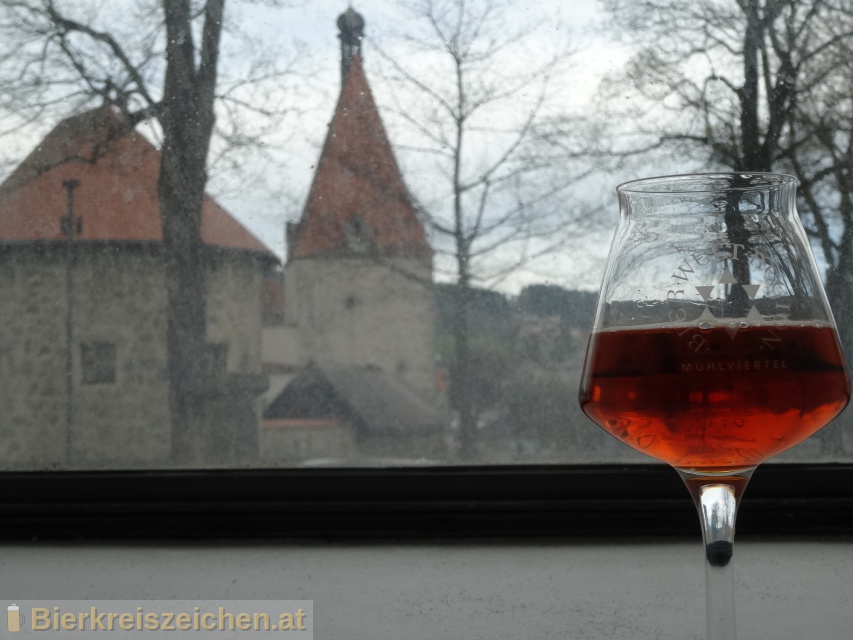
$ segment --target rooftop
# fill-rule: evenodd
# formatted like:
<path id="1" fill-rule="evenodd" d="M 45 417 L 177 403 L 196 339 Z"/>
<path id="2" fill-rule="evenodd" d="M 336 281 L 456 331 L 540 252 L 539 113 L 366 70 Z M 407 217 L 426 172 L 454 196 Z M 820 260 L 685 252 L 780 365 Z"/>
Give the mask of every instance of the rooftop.
<path id="1" fill-rule="evenodd" d="M 355 54 L 349 62 L 340 95 L 327 135 L 301 221 L 293 230 L 289 243 L 289 259 L 356 253 L 367 251 L 385 256 L 428 257 L 431 253 L 424 230 L 403 180 L 365 75 L 360 55 Z"/>
<path id="2" fill-rule="evenodd" d="M 60 226 L 60 219 L 68 211 L 66 181 L 75 179 L 80 185 L 73 191 L 74 215 L 82 218 L 82 227 L 76 235 L 78 241 L 162 241 L 162 233 L 157 191 L 160 153 L 144 136 L 126 126 L 120 115 L 113 107 L 106 106 L 67 118 L 58 124 L 0 186 L 0 243 L 64 240 L 65 236 Z M 202 209 L 201 236 L 205 244 L 271 254 L 269 250 L 211 197 L 205 196 Z"/>

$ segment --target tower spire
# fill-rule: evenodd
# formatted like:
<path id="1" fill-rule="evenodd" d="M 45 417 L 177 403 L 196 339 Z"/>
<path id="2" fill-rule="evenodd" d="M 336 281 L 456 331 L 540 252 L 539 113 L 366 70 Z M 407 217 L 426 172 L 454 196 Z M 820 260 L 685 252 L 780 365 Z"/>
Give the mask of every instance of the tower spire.
<path id="1" fill-rule="evenodd" d="M 432 253 L 411 197 L 405 185 L 366 77 L 359 51 L 364 19 L 350 7 L 338 20 L 341 33 L 343 82 L 300 222 L 287 228 L 288 262 L 302 258 L 362 255 L 368 253 L 384 256 L 431 259 Z"/>
<path id="2" fill-rule="evenodd" d="M 342 82 L 346 77 L 351 62 L 354 57 L 361 56 L 361 43 L 365 22 L 363 17 L 350 5 L 346 11 L 337 18 L 337 25 L 340 31 L 338 36 L 341 42 L 341 60 Z"/>

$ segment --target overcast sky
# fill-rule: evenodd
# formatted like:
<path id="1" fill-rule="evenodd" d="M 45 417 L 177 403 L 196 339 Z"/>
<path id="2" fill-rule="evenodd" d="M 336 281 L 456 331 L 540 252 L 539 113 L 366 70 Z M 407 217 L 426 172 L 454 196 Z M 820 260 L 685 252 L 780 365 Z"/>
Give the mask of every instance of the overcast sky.
<path id="1" fill-rule="evenodd" d="M 292 120 L 299 134 L 282 143 L 287 152 L 271 151 L 276 160 L 254 177 L 256 183 L 250 184 L 243 177 L 237 184 L 215 179 L 210 188 L 228 208 L 279 254 L 283 256 L 283 230 L 285 221 L 298 219 L 340 87 L 340 53 L 336 19 L 346 8 L 346 3 L 321 0 L 286 10 L 241 6 L 232 2 L 233 14 L 247 30 L 255 30 L 265 39 L 273 32 L 279 45 L 298 40 L 304 47 L 300 64 L 311 69 L 309 109 Z M 564 88 L 565 103 L 572 108 L 582 111 L 596 88 L 601 75 L 621 65 L 627 53 L 603 33 L 597 0 L 542 0 L 537 2 L 514 3 L 518 21 L 538 22 L 540 26 L 530 40 L 534 49 L 548 50 L 558 26 L 560 38 L 568 31 L 572 49 L 570 85 Z M 513 293 L 526 283 L 548 281 L 588 288 L 597 287 L 616 216 L 616 201 L 611 182 L 620 178 L 602 175 L 601 182 L 609 195 L 612 211 L 604 225 L 606 231 L 583 239 L 497 285 L 502 289 Z M 382 60 L 376 46 L 393 53 L 400 45 L 399 35 L 412 27 L 411 11 L 403 3 L 390 0 L 374 0 L 353 3 L 366 20 L 365 35 L 370 41 L 364 44 L 365 67 L 373 90 L 381 107 L 389 104 L 380 70 Z M 418 186 L 411 157 L 397 153 L 405 172 L 409 168 L 408 182 L 418 197 Z M 386 110 L 382 114 L 394 145 L 399 139 L 392 115 Z"/>
<path id="2" fill-rule="evenodd" d="M 227 1 L 228 35 L 223 41 L 222 78 L 240 78 L 247 58 L 265 56 L 274 61 L 294 61 L 293 74 L 282 80 L 279 93 L 271 93 L 271 101 L 300 107 L 285 117 L 275 134 L 268 137 L 262 155 L 254 154 L 238 172 L 214 164 L 208 190 L 279 256 L 284 256 L 284 223 L 298 220 L 340 87 L 340 52 L 336 19 L 347 7 L 346 0 L 295 0 L 290 8 L 268 7 L 263 2 Z M 512 24 L 535 23 L 539 25 L 528 41 L 531 53 L 550 51 L 557 39 L 569 34 L 572 49 L 571 72 L 561 89 L 566 108 L 583 112 L 603 73 L 619 67 L 627 56 L 623 48 L 603 33 L 597 0 L 535 0 L 509 3 Z M 547 281 L 587 288 L 597 287 L 616 216 L 616 200 L 612 190 L 620 180 L 635 177 L 601 175 L 596 184 L 612 207 L 597 235 L 578 237 L 577 242 L 498 285 L 505 291 L 516 291 L 526 283 Z M 366 71 L 394 146 L 400 139 L 399 123 L 386 108 L 390 102 L 381 72 L 381 59 L 377 46 L 394 57 L 401 49 L 401 35 L 413 29 L 410 4 L 403 0 L 363 0 L 352 4 L 366 20 L 364 54 Z M 64 5 L 70 13 L 115 29 L 117 19 L 130 29 L 128 18 L 137 0 L 66 0 Z M 21 159 L 56 122 L 27 130 L 25 136 L 4 139 L 5 157 Z M 409 186 L 421 202 L 430 186 L 418 181 L 414 156 L 398 153 Z M 141 130 L 156 143 L 158 136 L 155 127 L 142 125 Z M 84 14 L 73 13 L 77 4 L 90 5 Z"/>

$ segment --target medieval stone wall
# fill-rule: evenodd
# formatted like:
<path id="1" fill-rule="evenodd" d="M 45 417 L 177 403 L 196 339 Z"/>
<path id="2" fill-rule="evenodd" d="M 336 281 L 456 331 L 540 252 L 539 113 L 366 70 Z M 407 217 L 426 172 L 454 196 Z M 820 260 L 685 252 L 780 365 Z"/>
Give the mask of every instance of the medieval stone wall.
<path id="1" fill-rule="evenodd" d="M 0 247 L 0 459 L 0 468 L 124 468 L 169 466 L 171 446 L 167 376 L 165 277 L 159 245 L 97 244 L 78 243 L 72 269 L 72 393 L 69 405 L 66 383 L 66 364 L 69 353 L 66 331 L 68 300 L 66 278 L 69 264 L 62 246 L 32 244 Z M 225 345 L 227 370 L 239 373 L 260 373 L 260 268 L 254 260 L 240 257 L 234 260 L 221 259 L 209 273 L 209 340 Z"/>
<path id="2" fill-rule="evenodd" d="M 7 468 L 41 466 L 63 460 L 65 453 L 64 419 L 66 414 L 65 407 L 64 363 L 66 350 L 64 344 L 64 268 L 57 256 L 46 256 L 40 251 L 18 247 L 5 247 L 0 250 L 0 464 Z"/>
<path id="3" fill-rule="evenodd" d="M 234 373 L 261 374 L 261 327 L 262 321 L 260 295 L 263 271 L 258 259 L 244 253 L 226 251 L 213 253 L 208 262 L 207 305 L 207 338 L 209 342 L 227 345 L 226 362 L 226 371 Z"/>
<path id="4" fill-rule="evenodd" d="M 75 357 L 74 386 L 77 399 L 74 417 L 72 466 L 164 464 L 168 459 L 171 447 L 166 346 L 166 295 L 161 253 L 151 248 L 116 245 L 80 246 L 75 274 L 73 351 Z M 93 343 L 114 344 L 116 353 L 115 383 L 88 383 L 84 380 L 83 345 Z"/>
<path id="5" fill-rule="evenodd" d="M 168 399 L 165 381 L 165 328 L 163 272 L 155 256 L 141 248 L 119 258 L 115 246 L 77 246 L 70 264 L 61 245 L 5 246 L 0 253 L 0 299 L 4 300 L 0 314 L 0 353 L 7 355 L 0 366 L 0 435 L 0 465 L 6 468 L 24 467 L 127 465 L 158 461 L 168 456 L 170 441 L 168 433 Z M 101 378 L 85 381 L 83 351 L 90 345 L 108 345 Z M 71 356 L 72 380 L 70 403 L 66 381 L 66 363 Z M 70 350 L 67 338 L 67 321 L 70 303 L 72 330 Z M 66 286 L 69 267 L 73 278 L 70 300 Z"/>
<path id="6" fill-rule="evenodd" d="M 309 359 L 321 364 L 373 366 L 400 377 L 427 400 L 438 400 L 435 379 L 435 311 L 430 264 L 427 260 L 407 259 L 391 259 L 374 261 L 369 258 L 295 259 L 288 264 L 285 274 L 286 323 L 297 326 Z"/>

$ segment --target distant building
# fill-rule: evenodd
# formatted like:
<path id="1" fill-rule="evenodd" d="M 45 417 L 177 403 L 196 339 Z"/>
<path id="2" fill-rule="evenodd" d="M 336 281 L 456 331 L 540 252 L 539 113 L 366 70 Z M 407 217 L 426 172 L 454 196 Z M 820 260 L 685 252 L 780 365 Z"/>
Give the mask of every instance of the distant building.
<path id="1" fill-rule="evenodd" d="M 395 375 L 388 374 L 376 368 L 349 366 L 340 367 L 311 365 L 302 370 L 287 386 L 267 409 L 266 415 L 284 417 L 264 419 L 264 427 L 269 433 L 265 440 L 264 455 L 270 458 L 309 460 L 352 461 L 358 459 L 424 459 L 440 453 L 440 436 L 444 425 L 441 413 Z"/>
<path id="2" fill-rule="evenodd" d="M 315 371 L 336 372 L 329 380 L 353 379 L 360 374 L 369 379 L 376 402 L 384 394 L 392 404 L 397 396 L 416 397 L 430 424 L 399 424 L 391 431 L 373 428 L 363 414 L 358 451 L 375 450 L 369 434 L 383 433 L 391 456 L 435 455 L 441 447 L 443 398 L 437 384 L 435 337 L 435 304 L 432 277 L 432 253 L 412 199 L 404 183 L 364 72 L 361 53 L 364 19 L 350 7 L 338 20 L 341 41 L 342 87 L 300 222 L 287 225 L 287 260 L 284 273 L 283 324 L 267 331 L 265 353 L 272 384 L 261 449 L 296 458 L 325 456 L 322 445 L 300 453 L 282 442 L 309 442 L 304 430 L 314 428 L 314 442 L 327 442 L 315 432 L 320 426 L 305 423 L 289 387 L 309 364 L 320 368 Z M 345 385 L 334 383 L 328 393 L 346 394 Z M 431 431 L 435 438 L 415 437 Z"/>
<path id="3" fill-rule="evenodd" d="M 108 106 L 61 121 L 0 187 L 0 467 L 168 466 L 172 455 L 166 344 L 166 289 L 157 181 L 161 154 L 141 135 L 127 129 L 117 111 Z M 200 445 L 199 461 L 257 455 L 258 396 L 265 387 L 261 364 L 261 274 L 276 261 L 269 251 L 217 203 L 207 196 L 203 204 L 201 232 L 206 248 L 207 337 L 213 369 L 219 371 L 220 387 L 208 436 Z"/>

